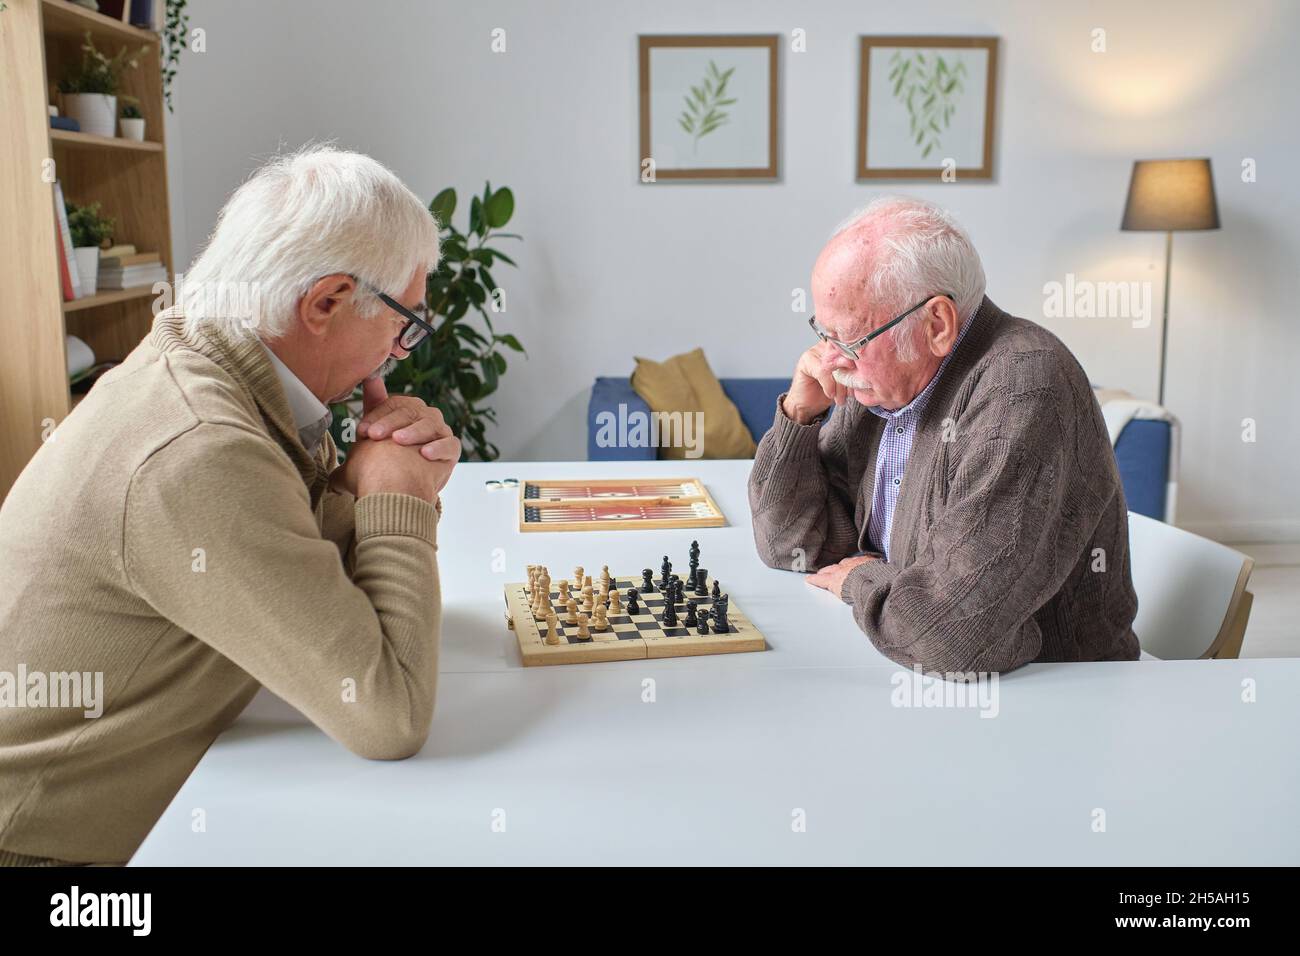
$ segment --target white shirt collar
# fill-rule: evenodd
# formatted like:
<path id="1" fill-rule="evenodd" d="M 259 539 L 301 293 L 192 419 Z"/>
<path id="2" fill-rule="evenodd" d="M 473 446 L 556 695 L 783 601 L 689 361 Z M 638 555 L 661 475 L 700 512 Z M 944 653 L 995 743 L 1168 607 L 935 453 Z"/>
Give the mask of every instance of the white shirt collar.
<path id="1" fill-rule="evenodd" d="M 263 341 L 265 348 L 285 392 L 295 425 L 299 431 L 299 436 L 307 450 L 314 454 L 324 432 L 323 424 L 327 427 L 331 412 L 282 361 Z"/>

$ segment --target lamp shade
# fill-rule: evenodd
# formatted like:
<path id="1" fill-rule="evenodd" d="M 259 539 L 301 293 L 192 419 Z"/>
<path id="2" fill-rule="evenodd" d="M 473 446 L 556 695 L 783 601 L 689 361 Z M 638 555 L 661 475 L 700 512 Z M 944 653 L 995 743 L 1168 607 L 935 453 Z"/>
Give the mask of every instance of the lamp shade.
<path id="1" fill-rule="evenodd" d="M 1121 229 L 1133 231 L 1182 231 L 1218 229 L 1220 225 L 1210 160 L 1206 159 L 1140 160 L 1134 163 Z"/>

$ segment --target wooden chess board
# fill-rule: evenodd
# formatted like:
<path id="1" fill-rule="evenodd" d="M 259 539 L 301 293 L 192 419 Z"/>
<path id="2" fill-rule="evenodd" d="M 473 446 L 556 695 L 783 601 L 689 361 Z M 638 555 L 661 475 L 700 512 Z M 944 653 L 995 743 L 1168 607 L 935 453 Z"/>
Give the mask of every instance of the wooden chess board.
<path id="1" fill-rule="evenodd" d="M 559 588 L 552 587 L 551 594 L 564 633 L 558 645 L 547 644 L 542 630 L 546 622 L 534 619 L 526 583 L 506 584 L 504 590 L 508 625 L 516 634 L 523 662 L 527 666 L 717 654 L 767 650 L 765 638 L 732 599 L 728 611 L 729 633 L 719 634 L 712 630 L 704 636 L 684 624 L 685 603 L 678 605 L 678 626 L 669 628 L 663 625 L 664 595 L 659 589 L 639 597 L 640 613 L 629 616 L 625 597 L 622 614 L 608 614 L 609 629 L 603 631 L 590 630 L 590 640 L 578 640 L 578 626 L 563 623 L 567 613 L 559 608 Z M 613 582 L 624 596 L 629 588 L 641 588 L 641 577 L 619 576 Z M 711 599 L 688 592 L 684 598 L 701 608 L 710 608 Z M 710 590 L 714 581 L 710 578 L 707 583 Z"/>
<path id="2" fill-rule="evenodd" d="M 525 532 L 616 530 L 715 527 L 726 526 L 726 518 L 698 478 L 666 478 L 662 479 L 566 479 L 525 481 L 520 485 L 519 530 Z"/>

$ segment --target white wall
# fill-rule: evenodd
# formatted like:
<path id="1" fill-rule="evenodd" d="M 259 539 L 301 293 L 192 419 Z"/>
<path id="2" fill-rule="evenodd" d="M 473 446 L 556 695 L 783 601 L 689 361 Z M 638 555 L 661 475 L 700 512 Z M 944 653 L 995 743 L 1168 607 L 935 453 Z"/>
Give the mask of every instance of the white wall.
<path id="1" fill-rule="evenodd" d="M 1300 539 L 1296 363 L 1300 192 L 1293 167 L 1300 148 L 1295 100 L 1300 84 L 1300 8 L 1288 2 L 1108 2 L 1081 4 L 915 0 L 906 4 L 730 2 L 489 2 L 192 0 L 191 25 L 207 30 L 207 51 L 182 60 L 177 98 L 182 196 L 179 262 L 196 252 L 225 197 L 260 156 L 316 137 L 369 152 L 391 166 L 422 196 L 452 184 L 465 196 L 488 179 L 516 191 L 519 271 L 494 270 L 510 296 L 507 326 L 528 346 L 530 361 L 514 362 L 496 403 L 502 423 L 495 436 L 506 458 L 583 458 L 586 391 L 595 375 L 628 373 L 634 353 L 658 358 L 702 344 L 719 376 L 787 374 L 808 340 L 804 317 L 790 312 L 791 290 L 802 286 L 829 228 L 883 187 L 853 181 L 858 34 L 993 34 L 1002 38 L 994 183 L 887 187 L 944 202 L 968 225 L 983 255 L 994 302 L 1051 327 L 1074 350 L 1094 381 L 1155 396 L 1164 236 L 1118 230 L 1133 158 L 1212 156 L 1224 229 L 1176 236 L 1167 403 L 1185 422 L 1180 524 L 1225 538 Z M 807 53 L 782 52 L 782 178 L 774 184 L 637 183 L 636 35 L 655 32 L 777 32 L 807 30 Z M 1145 331 L 1121 320 L 1043 318 L 1043 284 L 1069 274 L 1099 281 L 1152 281 L 1156 318 Z M 493 27 L 507 29 L 507 53 L 489 50 Z M 1106 29 L 1107 53 L 1090 52 L 1091 30 Z M 1257 160 L 1258 182 L 1241 182 L 1242 158 Z M 1241 441 L 1242 419 L 1257 420 L 1258 442 Z"/>

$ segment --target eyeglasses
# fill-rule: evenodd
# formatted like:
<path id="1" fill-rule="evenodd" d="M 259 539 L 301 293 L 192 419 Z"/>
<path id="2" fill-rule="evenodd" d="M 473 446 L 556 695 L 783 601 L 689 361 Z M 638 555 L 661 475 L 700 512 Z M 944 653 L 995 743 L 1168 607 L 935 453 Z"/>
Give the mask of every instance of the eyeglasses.
<path id="1" fill-rule="evenodd" d="M 398 345 L 406 352 L 413 351 L 435 329 L 429 322 L 429 312 L 426 304 L 422 303 L 414 309 L 409 309 L 382 291 L 355 276 L 350 276 L 364 288 L 375 295 L 385 304 L 408 321 L 397 338 Z"/>
<path id="2" fill-rule="evenodd" d="M 859 357 L 858 353 L 871 341 L 897 325 L 936 296 L 928 297 L 865 336 L 851 343 L 844 343 L 832 337 L 817 325 L 815 315 L 810 316 L 809 325 L 822 342 L 829 343 L 850 359 L 857 361 Z M 941 295 L 955 302 L 955 296 L 943 292 Z"/>

